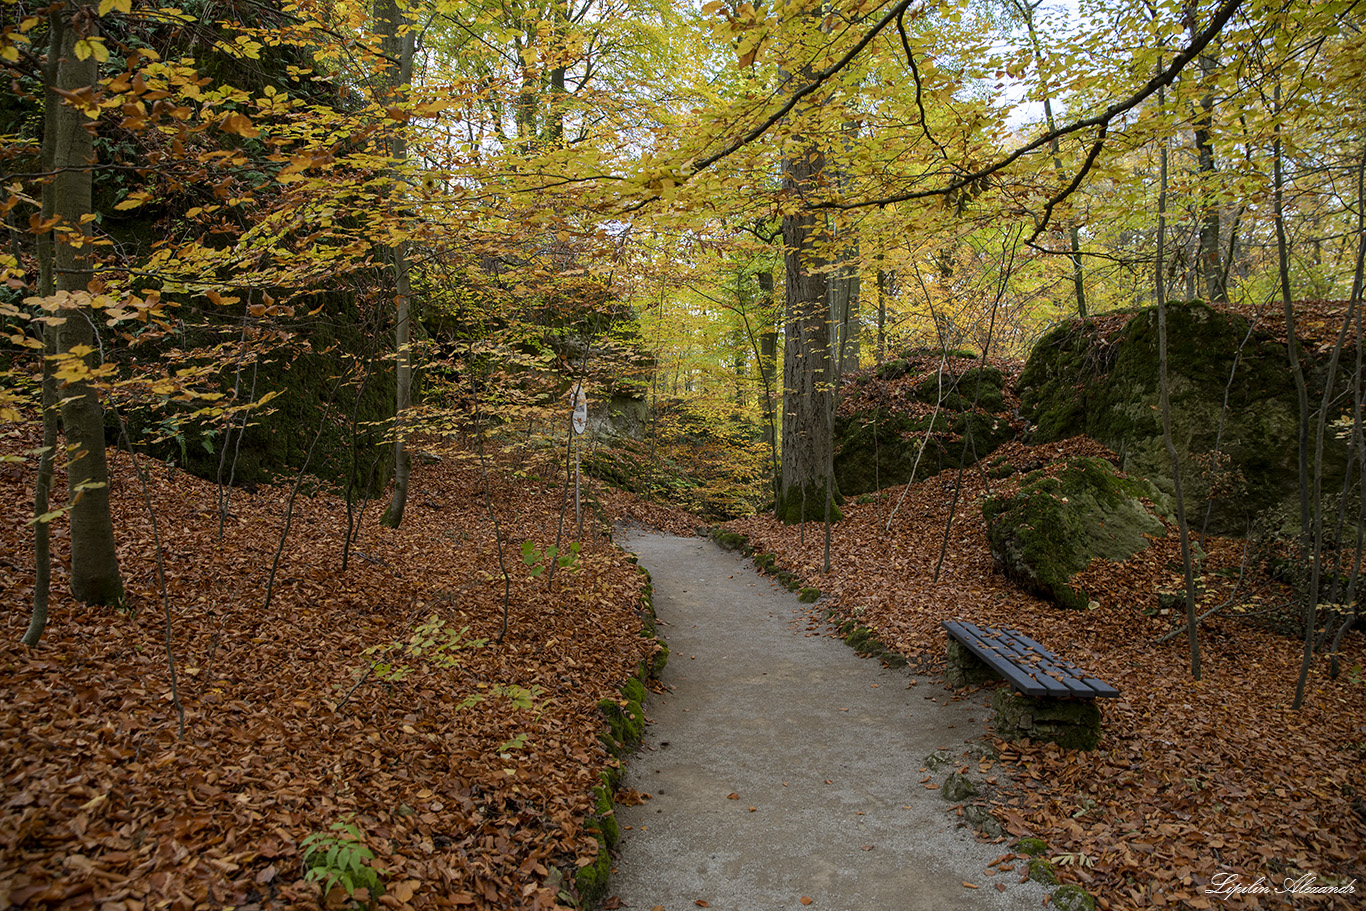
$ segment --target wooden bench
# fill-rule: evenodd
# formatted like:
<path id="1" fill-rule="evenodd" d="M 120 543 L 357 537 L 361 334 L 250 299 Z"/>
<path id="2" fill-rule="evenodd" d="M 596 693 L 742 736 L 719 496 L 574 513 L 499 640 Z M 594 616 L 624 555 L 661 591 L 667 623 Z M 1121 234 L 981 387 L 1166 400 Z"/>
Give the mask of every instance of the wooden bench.
<path id="1" fill-rule="evenodd" d="M 958 621 L 945 621 L 942 625 L 949 637 L 948 683 L 955 688 L 1004 678 L 1018 694 L 1004 688 L 998 689 L 992 700 L 996 712 L 995 727 L 998 735 L 1009 740 L 1028 738 L 1049 740 L 1070 748 L 1094 749 L 1100 738 L 1100 713 L 1094 699 L 1119 697 L 1119 690 L 1060 657 L 1036 641 L 1014 630 L 985 627 Z"/>

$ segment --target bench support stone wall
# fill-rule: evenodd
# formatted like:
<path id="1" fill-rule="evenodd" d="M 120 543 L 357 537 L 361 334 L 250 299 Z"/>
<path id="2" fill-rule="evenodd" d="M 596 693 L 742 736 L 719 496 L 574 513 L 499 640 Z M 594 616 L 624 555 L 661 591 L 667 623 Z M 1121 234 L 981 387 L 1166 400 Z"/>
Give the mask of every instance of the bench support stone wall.
<path id="1" fill-rule="evenodd" d="M 1080 698 L 1033 697 L 1021 694 L 1008 687 L 1000 687 L 994 693 L 992 702 L 995 713 L 994 725 L 997 735 L 1007 740 L 1047 740 L 1069 749 L 1093 749 L 1100 743 L 1101 713 L 1094 699 Z"/>
<path id="2" fill-rule="evenodd" d="M 946 672 L 946 679 L 951 688 L 958 689 L 971 685 L 978 685 L 1003 679 L 1003 677 L 973 653 L 969 648 L 950 636 L 948 642 L 948 662 Z"/>
<path id="3" fill-rule="evenodd" d="M 1093 749 L 1100 743 L 1101 713 L 1094 699 L 1026 696 L 1007 685 L 998 688 L 993 695 L 994 725 L 997 736 L 1010 741 L 1025 739 L 1050 741 L 1070 749 Z M 961 643 L 949 637 L 946 682 L 955 689 L 1002 680 L 1002 676 Z"/>

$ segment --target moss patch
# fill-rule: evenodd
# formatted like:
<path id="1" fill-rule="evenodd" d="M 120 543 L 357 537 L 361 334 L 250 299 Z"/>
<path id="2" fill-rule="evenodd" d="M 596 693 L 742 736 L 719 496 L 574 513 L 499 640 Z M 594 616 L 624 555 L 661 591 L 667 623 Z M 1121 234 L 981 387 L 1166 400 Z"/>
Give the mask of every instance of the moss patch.
<path id="1" fill-rule="evenodd" d="M 1161 498 L 1161 494 L 1151 484 L 1122 477 L 1107 460 L 1089 457 L 1069 460 L 1054 477 L 1042 476 L 1024 485 L 1015 496 L 989 498 L 983 505 L 992 552 L 1008 576 L 1028 590 L 1068 608 L 1085 609 L 1090 599 L 1087 592 L 1071 583 L 1072 577 L 1097 558 L 1122 562 L 1149 546 L 1146 536 L 1164 537 L 1167 529 L 1144 505 L 1142 497 Z"/>
<path id="2" fill-rule="evenodd" d="M 1058 880 L 1056 871 L 1052 863 L 1042 857 L 1033 857 L 1028 862 L 1027 868 L 1028 872 L 1028 879 L 1046 885 L 1056 885 Z"/>
<path id="3" fill-rule="evenodd" d="M 1095 911 L 1097 904 L 1096 899 L 1081 887 L 1074 884 L 1067 884 L 1061 886 L 1050 894 L 1049 898 L 1051 906 L 1062 911 Z"/>
<path id="4" fill-rule="evenodd" d="M 646 724 L 643 704 L 647 695 L 646 681 L 659 673 L 668 661 L 668 647 L 656 638 L 659 647 L 651 659 L 638 663 L 636 676 L 626 680 L 619 689 L 620 699 L 604 698 L 598 704 L 608 728 L 599 735 L 610 756 L 619 758 L 636 748 L 641 742 Z M 615 818 L 613 795 L 621 774 L 621 764 L 614 763 L 599 772 L 599 782 L 593 789 L 594 812 L 585 826 L 599 844 L 595 861 L 574 871 L 574 882 L 580 901 L 593 904 L 606 896 L 610 880 L 612 850 L 620 839 L 620 826 Z M 648 628 L 641 633 L 654 638 L 655 618 L 652 596 L 653 591 L 648 572 L 638 567 L 645 580 L 642 611 Z"/>
<path id="5" fill-rule="evenodd" d="M 854 620 L 847 620 L 839 628 L 839 632 L 846 644 L 853 649 L 860 657 L 877 658 L 890 667 L 897 668 L 904 667 L 909 663 L 904 656 L 888 648 L 878 639 L 874 630 L 860 625 Z"/>

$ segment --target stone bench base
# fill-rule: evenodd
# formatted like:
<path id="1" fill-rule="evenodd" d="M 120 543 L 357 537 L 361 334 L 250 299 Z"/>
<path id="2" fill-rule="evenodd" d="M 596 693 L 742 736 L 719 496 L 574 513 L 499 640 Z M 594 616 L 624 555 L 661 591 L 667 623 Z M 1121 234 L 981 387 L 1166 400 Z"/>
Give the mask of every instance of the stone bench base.
<path id="1" fill-rule="evenodd" d="M 1094 750 L 1100 741 L 1101 713 L 1094 699 L 1074 698 L 1033 697 L 1018 693 L 1007 687 L 1000 687 L 994 693 L 992 703 L 995 714 L 994 725 L 997 735 L 1007 740 L 1019 740 L 1023 739 L 1051 741 L 1067 749 Z"/>
<path id="2" fill-rule="evenodd" d="M 995 691 L 992 702 L 995 714 L 994 725 L 997 735 L 1006 740 L 1026 739 L 1051 741 L 1069 749 L 1093 749 L 1100 743 L 1101 713 L 1094 699 L 1026 696 L 1004 685 Z M 1001 676 L 958 641 L 949 638 L 946 682 L 955 689 L 1002 680 Z"/>

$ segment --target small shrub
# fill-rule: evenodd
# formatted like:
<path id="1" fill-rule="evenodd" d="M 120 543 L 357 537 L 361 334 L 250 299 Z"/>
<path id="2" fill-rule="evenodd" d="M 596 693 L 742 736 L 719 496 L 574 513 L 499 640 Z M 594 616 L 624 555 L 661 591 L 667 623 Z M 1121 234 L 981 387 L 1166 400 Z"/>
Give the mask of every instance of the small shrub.
<path id="1" fill-rule="evenodd" d="M 334 886 L 340 886 L 350 899 L 358 888 L 365 888 L 371 900 L 381 896 L 384 890 L 379 880 L 379 873 L 369 865 L 376 855 L 365 845 L 363 835 L 354 823 L 338 821 L 332 824 L 327 832 L 312 833 L 301 842 L 305 879 L 310 882 L 320 881 L 324 900 Z"/>

